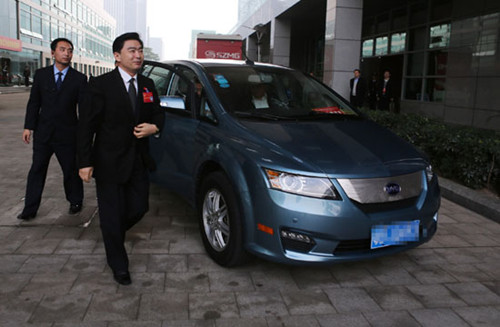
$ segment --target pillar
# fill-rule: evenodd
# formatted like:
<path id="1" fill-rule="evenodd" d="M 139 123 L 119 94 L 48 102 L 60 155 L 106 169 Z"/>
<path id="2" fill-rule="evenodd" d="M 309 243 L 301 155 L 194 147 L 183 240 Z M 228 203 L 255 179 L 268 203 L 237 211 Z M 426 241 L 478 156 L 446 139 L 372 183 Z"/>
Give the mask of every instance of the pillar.
<path id="1" fill-rule="evenodd" d="M 291 32 L 291 23 L 289 19 L 273 18 L 271 22 L 271 31 L 270 44 L 271 58 L 270 62 L 274 64 L 285 66 L 289 67 L 290 61 L 290 54 Z"/>
<path id="2" fill-rule="evenodd" d="M 349 100 L 349 82 L 353 75 L 353 70 L 359 66 L 360 62 L 360 57 L 362 25 L 363 0 L 327 0 L 327 4 L 325 37 L 324 70 L 323 82 L 331 87 L 344 97 Z"/>

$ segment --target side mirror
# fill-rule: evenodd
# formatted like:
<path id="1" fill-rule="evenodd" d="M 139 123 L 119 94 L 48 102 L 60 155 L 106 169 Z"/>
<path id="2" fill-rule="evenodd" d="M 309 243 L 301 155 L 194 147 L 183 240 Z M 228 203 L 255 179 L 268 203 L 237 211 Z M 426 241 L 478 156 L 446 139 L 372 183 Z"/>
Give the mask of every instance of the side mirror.
<path id="1" fill-rule="evenodd" d="M 170 108 L 177 109 L 186 110 L 185 100 L 181 97 L 175 96 L 161 96 L 159 97 L 160 101 L 160 106 L 164 108 Z"/>

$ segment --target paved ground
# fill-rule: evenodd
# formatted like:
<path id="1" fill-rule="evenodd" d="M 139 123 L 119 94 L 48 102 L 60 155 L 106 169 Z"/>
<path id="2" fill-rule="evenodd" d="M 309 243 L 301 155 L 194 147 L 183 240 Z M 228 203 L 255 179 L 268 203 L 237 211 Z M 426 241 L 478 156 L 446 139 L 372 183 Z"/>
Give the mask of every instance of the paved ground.
<path id="1" fill-rule="evenodd" d="M 151 211 L 127 236 L 133 282 L 132 286 L 117 286 L 106 265 L 97 217 L 94 185 L 86 185 L 84 209 L 78 216 L 67 215 L 68 205 L 64 198 L 60 171 L 56 159 L 51 163 L 42 205 L 37 218 L 27 223 L 15 219 L 22 209 L 26 177 L 31 159 L 31 146 L 24 145 L 21 140 L 22 125 L 28 92 L 14 94 L 0 94 L 0 192 L 2 196 L 0 206 L 0 326 L 232 326 L 455 326 L 500 326 L 500 225 L 447 200 L 443 200 L 437 236 L 428 244 L 402 254 L 365 262 L 342 264 L 327 268 L 294 267 L 275 264 L 256 259 L 244 266 L 236 269 L 225 269 L 217 266 L 206 256 L 202 247 L 192 210 L 176 196 L 156 187 L 152 188 Z"/>

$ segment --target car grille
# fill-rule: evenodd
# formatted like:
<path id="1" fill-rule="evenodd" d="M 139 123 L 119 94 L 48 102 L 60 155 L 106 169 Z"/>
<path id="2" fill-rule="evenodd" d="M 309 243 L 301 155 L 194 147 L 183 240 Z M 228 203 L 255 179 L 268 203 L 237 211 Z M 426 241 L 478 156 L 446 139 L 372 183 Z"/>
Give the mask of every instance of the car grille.
<path id="1" fill-rule="evenodd" d="M 362 239 L 358 240 L 348 240 L 340 241 L 335 249 L 333 253 L 334 255 L 350 253 L 367 251 L 370 250 L 370 239 Z"/>
<path id="2" fill-rule="evenodd" d="M 406 199 L 392 202 L 372 203 L 364 204 L 353 201 L 354 204 L 361 210 L 366 213 L 370 213 L 386 211 L 397 210 L 406 208 L 414 206 L 417 203 L 418 197 L 413 197 Z"/>
<path id="3" fill-rule="evenodd" d="M 352 200 L 362 204 L 381 203 L 398 201 L 420 196 L 423 186 L 423 171 L 418 171 L 413 173 L 409 174 L 379 178 L 374 178 L 358 179 L 354 178 L 350 179 L 337 179 L 337 180 L 348 197 Z M 384 189 L 390 185 L 398 186 L 400 190 L 391 194 Z"/>

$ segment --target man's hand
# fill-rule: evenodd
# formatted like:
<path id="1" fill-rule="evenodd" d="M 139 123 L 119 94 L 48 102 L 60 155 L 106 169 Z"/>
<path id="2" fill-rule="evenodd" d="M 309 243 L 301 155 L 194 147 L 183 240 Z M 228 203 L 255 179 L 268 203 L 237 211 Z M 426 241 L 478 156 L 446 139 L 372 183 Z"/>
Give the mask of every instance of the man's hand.
<path id="1" fill-rule="evenodd" d="M 28 129 L 24 129 L 23 132 L 22 137 L 23 141 L 25 144 L 29 144 L 30 142 L 32 131 Z"/>
<path id="2" fill-rule="evenodd" d="M 92 177 L 93 171 L 93 167 L 87 167 L 79 169 L 79 175 L 80 177 L 83 181 L 88 183 Z"/>
<path id="3" fill-rule="evenodd" d="M 136 126 L 135 125 L 134 132 L 133 132 L 137 139 L 138 138 L 143 138 L 159 132 L 159 130 L 155 124 L 143 123 Z"/>

